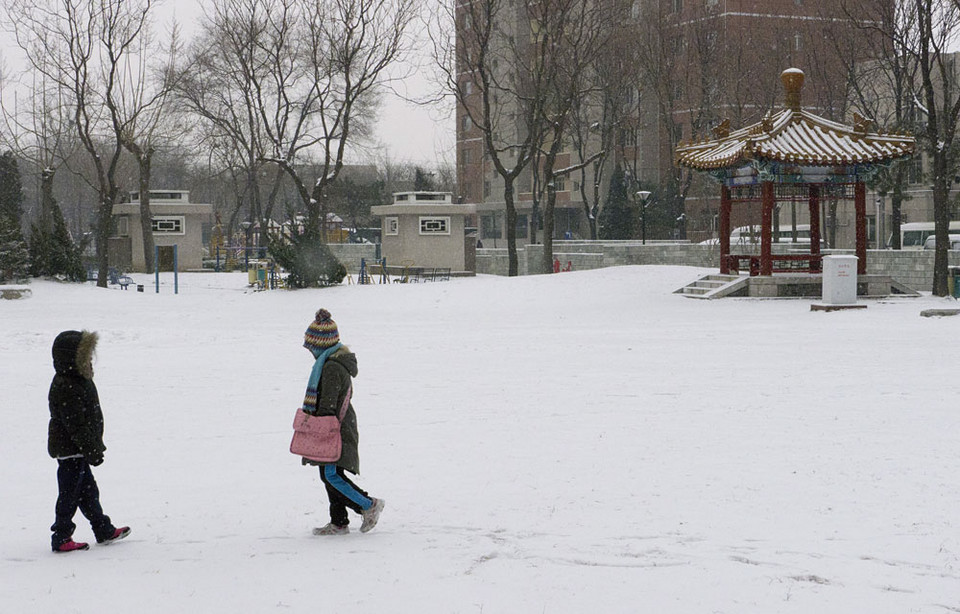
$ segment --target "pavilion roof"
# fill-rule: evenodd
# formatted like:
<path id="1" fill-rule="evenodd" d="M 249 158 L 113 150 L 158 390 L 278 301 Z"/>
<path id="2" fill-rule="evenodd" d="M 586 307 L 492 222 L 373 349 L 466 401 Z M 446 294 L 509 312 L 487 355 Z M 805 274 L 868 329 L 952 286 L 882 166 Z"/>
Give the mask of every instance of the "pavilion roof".
<path id="1" fill-rule="evenodd" d="M 713 130 L 716 138 L 695 143 L 680 143 L 676 150 L 676 165 L 704 171 L 740 166 L 752 160 L 766 160 L 799 165 L 824 166 L 881 163 L 909 156 L 916 151 L 915 137 L 905 133 L 886 134 L 870 131 L 873 122 L 854 113 L 854 127 L 836 123 L 803 110 L 800 106 L 799 91 L 802 87 L 803 73 L 796 69 L 787 69 L 782 77 L 787 90 L 787 107 L 755 124 L 730 132 L 728 119 Z"/>

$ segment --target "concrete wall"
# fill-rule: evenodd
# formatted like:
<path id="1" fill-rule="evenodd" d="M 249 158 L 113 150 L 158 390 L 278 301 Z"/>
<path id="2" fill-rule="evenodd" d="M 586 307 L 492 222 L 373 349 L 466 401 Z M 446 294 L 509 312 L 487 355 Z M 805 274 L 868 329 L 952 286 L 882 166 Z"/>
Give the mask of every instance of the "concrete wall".
<path id="1" fill-rule="evenodd" d="M 586 270 L 605 267 L 631 265 L 668 265 L 719 268 L 719 246 L 707 244 L 659 243 L 632 241 L 554 241 L 554 253 L 564 267 L 570 262 L 573 270 Z M 912 251 L 870 250 L 867 257 L 869 274 L 886 275 L 918 291 L 931 291 L 932 285 L 934 256 L 932 251 Z M 479 248 L 477 252 L 477 274 L 506 275 L 508 270 L 508 254 L 505 248 Z M 530 245 L 517 251 L 519 275 L 540 274 L 543 245 Z M 960 251 L 951 251 L 949 255 L 950 266 L 960 266 Z M 791 245 L 774 245 L 774 253 L 785 253 L 793 250 Z M 852 250 L 826 250 L 825 254 L 852 254 Z"/>

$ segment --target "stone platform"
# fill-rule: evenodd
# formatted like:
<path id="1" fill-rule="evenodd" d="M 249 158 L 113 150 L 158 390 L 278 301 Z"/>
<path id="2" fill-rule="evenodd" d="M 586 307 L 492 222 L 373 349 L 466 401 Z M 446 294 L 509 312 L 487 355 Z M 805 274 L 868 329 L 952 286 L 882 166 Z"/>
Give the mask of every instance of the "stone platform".
<path id="1" fill-rule="evenodd" d="M 757 276 L 749 278 L 746 296 L 755 297 L 821 297 L 823 293 L 822 288 L 822 274 L 795 273 L 793 274 L 777 274 L 770 276 Z M 920 296 L 916 291 L 888 276 L 882 275 L 859 275 L 857 283 L 857 297 L 884 297 L 893 295 L 914 296 Z"/>
<path id="2" fill-rule="evenodd" d="M 758 276 L 708 275 L 675 292 L 693 298 L 751 297 L 760 298 L 819 298 L 823 295 L 821 274 L 801 273 L 783 273 L 770 276 Z M 892 295 L 905 296 L 920 296 L 916 291 L 886 275 L 858 275 L 858 283 L 857 296 L 863 298 L 887 297 Z"/>

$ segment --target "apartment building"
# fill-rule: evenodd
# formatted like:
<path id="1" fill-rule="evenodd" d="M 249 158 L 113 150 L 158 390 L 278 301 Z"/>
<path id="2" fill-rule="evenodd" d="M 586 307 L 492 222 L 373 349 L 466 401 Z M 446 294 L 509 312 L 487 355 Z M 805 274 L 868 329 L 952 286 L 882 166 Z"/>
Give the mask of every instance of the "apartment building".
<path id="1" fill-rule="evenodd" d="M 593 133 L 564 146 L 555 168 L 576 166 L 584 156 L 600 150 L 607 152 L 602 164 L 595 162 L 554 181 L 557 198 L 555 237 L 589 238 L 594 189 L 605 198 L 614 165 L 624 169 L 632 189 L 652 189 L 661 200 L 651 206 L 674 207 L 668 218 L 678 220 L 676 228 L 659 228 L 660 238 L 680 236 L 699 241 L 715 235 L 718 201 L 709 184 L 674 167 L 673 151 L 679 141 L 708 137 L 710 128 L 727 118 L 735 128 L 757 121 L 781 106 L 780 72 L 789 66 L 805 71 L 809 84 L 804 93 L 805 104 L 816 114 L 843 122 L 848 112 L 845 71 L 839 55 L 856 53 L 864 35 L 852 22 L 836 0 L 598 0 L 624 16 L 615 27 L 624 28 L 623 64 L 618 73 L 619 81 L 583 103 L 594 110 Z M 457 160 L 459 201 L 476 204 L 480 237 L 485 246 L 495 246 L 504 236 L 503 182 L 493 167 L 483 133 L 476 123 L 482 99 L 468 70 L 461 71 L 461 87 L 469 94 L 457 108 Z M 496 15 L 502 43 L 521 50 L 537 29 L 527 13 L 527 0 L 496 0 L 500 8 Z M 538 228 L 533 209 L 538 190 L 536 164 L 529 165 L 516 180 L 517 240 L 522 246 Z M 523 134 L 524 127 L 508 97 L 489 96 L 490 112 L 502 119 L 502 143 Z M 470 29 L 476 27 L 470 8 L 488 0 L 464 0 L 457 5 L 458 46 L 470 40 Z M 512 68 L 502 62 L 494 68 L 507 80 Z M 617 109 L 612 121 L 608 112 L 611 104 Z"/>

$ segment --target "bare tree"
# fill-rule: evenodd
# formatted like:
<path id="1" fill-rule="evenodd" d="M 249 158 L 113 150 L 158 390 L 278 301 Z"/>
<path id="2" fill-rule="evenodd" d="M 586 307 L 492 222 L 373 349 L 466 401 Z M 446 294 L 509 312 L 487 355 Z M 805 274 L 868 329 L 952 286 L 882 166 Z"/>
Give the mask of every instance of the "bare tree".
<path id="1" fill-rule="evenodd" d="M 122 86 L 118 88 L 117 111 L 119 118 L 119 136 L 123 147 L 133 155 L 137 162 L 139 173 L 139 203 L 145 267 L 146 272 L 154 269 L 154 250 L 150 189 L 153 157 L 158 148 L 169 144 L 185 131 L 172 121 L 171 97 L 179 75 L 175 68 L 180 47 L 178 29 L 175 25 L 166 55 L 162 55 L 149 37 L 141 36 L 137 42 L 137 50 L 119 78 Z"/>
<path id="2" fill-rule="evenodd" d="M 378 92 L 388 69 L 404 51 L 406 29 L 415 12 L 413 0 L 217 0 L 207 21 L 197 61 L 202 70 L 186 80 L 185 97 L 190 107 L 246 153 L 252 189 L 258 184 L 257 173 L 264 163 L 275 164 L 294 184 L 307 214 L 306 231 L 322 236 L 320 225 L 325 216 L 325 187 L 337 178 L 350 147 L 369 130 L 378 101 Z M 308 168 L 320 168 L 314 184 L 308 184 Z M 262 224 L 270 218 L 270 210 L 256 207 Z"/>
<path id="3" fill-rule="evenodd" d="M 570 142 L 571 123 L 579 101 L 586 101 L 599 85 L 595 78 L 597 61 L 603 56 L 614 32 L 614 25 L 622 20 L 623 15 L 607 3 L 577 0 L 531 1 L 528 11 L 536 17 L 537 36 L 554 38 L 547 43 L 550 51 L 552 72 L 546 83 L 547 104 L 541 107 L 544 139 L 538 146 L 535 169 L 542 174 L 547 197 L 543 212 L 543 259 L 541 270 L 547 272 L 552 271 L 553 253 L 554 215 L 557 194 L 555 179 L 586 167 L 603 154 L 601 150 L 584 156 L 573 164 L 561 169 L 556 168 L 558 157 L 566 142 Z"/>
<path id="4" fill-rule="evenodd" d="M 112 231 L 112 210 L 120 191 L 118 172 L 123 146 L 121 135 L 122 121 L 118 103 L 123 72 L 138 48 L 139 42 L 144 34 L 153 0 L 11 0 L 10 9 L 18 16 L 15 26 L 18 43 L 25 52 L 31 67 L 68 95 L 77 135 L 93 166 L 94 176 L 92 181 L 98 193 L 96 244 L 98 267 L 98 286 L 106 288 L 108 281 L 108 241 Z"/>
<path id="5" fill-rule="evenodd" d="M 595 85 L 576 101 L 571 118 L 571 140 L 579 160 L 592 160 L 579 169 L 580 193 L 584 214 L 589 223 L 591 240 L 599 237 L 598 221 L 603 210 L 606 196 L 602 190 L 609 160 L 622 165 L 627 158 L 637 162 L 641 117 L 639 103 L 644 89 L 637 66 L 637 53 L 635 21 L 639 14 L 639 4 L 635 16 L 628 17 L 624 11 L 613 12 L 616 22 L 608 24 L 612 32 L 604 48 L 599 50 L 590 72 Z"/>
<path id="6" fill-rule="evenodd" d="M 485 159 L 490 161 L 504 183 L 503 192 L 508 254 L 508 276 L 518 275 L 516 181 L 530 163 L 539 145 L 546 126 L 543 120 L 550 115 L 548 90 L 554 77 L 559 56 L 552 46 L 563 37 L 540 29 L 553 27 L 552 23 L 537 18 L 540 2 L 529 0 L 517 3 L 507 0 L 481 0 L 450 6 L 431 29 L 436 62 L 448 89 L 456 99 L 470 121 L 481 132 Z M 447 33 L 448 38 L 441 38 L 439 33 Z M 456 31 L 456 40 L 450 39 Z"/>
<path id="7" fill-rule="evenodd" d="M 64 90 L 45 76 L 42 71 L 28 71 L 24 76 L 31 81 L 26 89 L 13 82 L 5 82 L 0 102 L 4 128 L 1 132 L 6 147 L 15 152 L 18 157 L 27 161 L 40 172 L 40 210 L 38 216 L 38 227 L 52 231 L 51 213 L 55 204 L 54 183 L 57 171 L 62 167 L 78 145 L 72 125 L 72 110 Z M 20 94 L 26 92 L 26 101 Z"/>
<path id="8" fill-rule="evenodd" d="M 923 146 L 931 161 L 932 171 L 930 178 L 933 192 L 936 245 L 934 261 L 933 295 L 944 296 L 948 293 L 948 262 L 950 207 L 950 189 L 958 168 L 957 136 L 960 117 L 960 88 L 956 87 L 959 74 L 956 65 L 956 56 L 948 51 L 956 41 L 957 29 L 960 24 L 960 0 L 907 0 L 913 8 L 917 23 L 915 54 L 919 65 L 919 78 L 918 105 L 925 117 L 924 128 L 921 134 Z"/>
<path id="9" fill-rule="evenodd" d="M 918 30 L 916 26 L 916 14 L 907 3 L 884 0 L 852 0 L 843 5 L 844 12 L 863 34 L 855 39 L 828 36 L 847 74 L 853 103 L 866 117 L 874 119 L 879 127 L 887 131 L 915 130 L 917 126 L 917 108 L 914 103 L 919 63 L 912 52 L 914 36 Z M 901 249 L 902 206 L 909 177 L 910 161 L 898 161 L 879 172 L 875 187 L 880 196 L 891 195 L 891 225 L 892 249 Z"/>
<path id="10" fill-rule="evenodd" d="M 261 185 L 267 168 L 265 160 L 268 144 L 260 123 L 256 108 L 256 85 L 251 75 L 262 61 L 258 40 L 264 35 L 269 7 L 259 0 L 217 0 L 203 20 L 201 32 L 193 44 L 177 81 L 178 102 L 182 108 L 200 119 L 196 132 L 197 147 L 210 152 L 210 162 L 233 177 L 235 186 L 234 208 L 229 217 L 227 232 L 231 235 L 242 212 L 246 208 L 246 221 L 260 220 L 264 225 L 271 215 L 272 205 L 269 201 L 265 208 Z"/>

